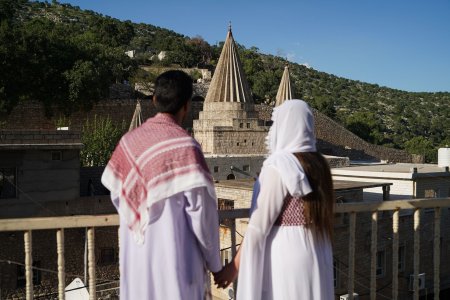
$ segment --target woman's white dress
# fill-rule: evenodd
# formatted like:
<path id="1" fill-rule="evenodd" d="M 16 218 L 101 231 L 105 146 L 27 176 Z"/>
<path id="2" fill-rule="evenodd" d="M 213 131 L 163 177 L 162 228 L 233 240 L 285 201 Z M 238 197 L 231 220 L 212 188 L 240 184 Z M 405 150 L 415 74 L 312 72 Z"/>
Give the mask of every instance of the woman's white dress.
<path id="1" fill-rule="evenodd" d="M 288 194 L 287 188 L 283 183 L 277 170 L 270 165 L 262 169 L 259 179 L 259 185 L 256 189 L 252 207 L 252 215 L 243 242 L 238 280 L 237 300 L 259 299 L 334 299 L 333 268 L 332 247 L 330 241 L 317 238 L 309 229 L 302 225 L 293 225 L 288 221 L 279 223 L 280 214 L 286 217 L 286 213 L 283 214 L 283 205 Z"/>

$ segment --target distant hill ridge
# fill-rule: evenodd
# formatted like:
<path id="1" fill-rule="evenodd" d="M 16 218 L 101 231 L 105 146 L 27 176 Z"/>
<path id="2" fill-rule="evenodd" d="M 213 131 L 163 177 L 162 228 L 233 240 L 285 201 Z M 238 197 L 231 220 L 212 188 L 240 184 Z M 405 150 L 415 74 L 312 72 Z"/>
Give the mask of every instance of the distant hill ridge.
<path id="1" fill-rule="evenodd" d="M 434 161 L 437 148 L 450 143 L 450 92 L 408 92 L 343 78 L 322 72 L 294 63 L 289 63 L 292 84 L 296 97 L 306 100 L 312 106 L 353 132 L 368 142 L 407 150 L 413 153 L 425 155 L 428 161 Z M 220 53 L 221 45 L 210 45 L 200 37 L 187 37 L 170 30 L 147 24 L 138 24 L 128 21 L 122 21 L 91 11 L 82 10 L 67 4 L 19 1 L 21 6 L 18 22 L 25 22 L 32 19 L 43 18 L 68 27 L 101 32 L 105 38 L 104 43 L 122 50 L 137 50 L 138 56 L 134 59 L 139 64 L 156 64 L 189 67 L 203 66 L 213 70 Z M 256 103 L 272 103 L 274 99 L 286 60 L 280 57 L 261 53 L 254 47 L 249 48 L 239 45 L 241 58 Z M 168 56 L 165 62 L 152 62 L 149 57 L 160 51 L 168 51 Z M 135 74 L 127 78 L 132 81 Z"/>

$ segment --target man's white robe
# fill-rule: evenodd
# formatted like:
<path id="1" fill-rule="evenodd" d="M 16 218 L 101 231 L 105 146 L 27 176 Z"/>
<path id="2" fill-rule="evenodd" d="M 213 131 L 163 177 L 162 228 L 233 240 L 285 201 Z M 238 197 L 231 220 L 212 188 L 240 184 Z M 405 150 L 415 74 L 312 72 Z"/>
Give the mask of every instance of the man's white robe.
<path id="1" fill-rule="evenodd" d="M 145 232 L 145 242 L 142 246 L 137 244 L 131 232 L 122 218 L 120 229 L 120 300 L 151 299 L 172 300 L 181 299 L 192 300 L 204 298 L 205 288 L 207 281 L 206 269 L 217 273 L 221 268 L 219 249 L 219 234 L 217 205 L 216 201 L 208 192 L 207 187 L 200 187 L 176 194 L 169 198 L 157 202 L 149 208 L 150 220 Z M 117 195 L 112 195 L 113 204 L 118 208 L 119 202 Z"/>

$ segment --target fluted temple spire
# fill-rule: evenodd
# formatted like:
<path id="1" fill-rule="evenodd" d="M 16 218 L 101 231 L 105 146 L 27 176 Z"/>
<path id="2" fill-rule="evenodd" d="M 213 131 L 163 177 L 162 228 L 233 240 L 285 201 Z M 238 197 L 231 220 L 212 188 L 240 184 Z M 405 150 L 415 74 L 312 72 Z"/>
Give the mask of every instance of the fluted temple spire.
<path id="1" fill-rule="evenodd" d="M 136 106 L 130 125 L 129 130 L 130 131 L 138 127 L 142 124 L 142 112 L 141 107 L 140 100 L 138 100 Z"/>
<path id="2" fill-rule="evenodd" d="M 233 37 L 231 29 L 231 22 L 230 22 L 227 35 L 221 54 L 206 97 L 204 102 L 232 102 L 253 103 L 253 101 L 247 80 L 244 73 Z"/>
<path id="3" fill-rule="evenodd" d="M 277 106 L 281 104 L 286 100 L 294 99 L 293 98 L 293 93 L 290 80 L 289 70 L 289 66 L 287 65 L 286 65 L 283 73 L 278 91 L 276 97 L 276 102 L 275 106 Z"/>

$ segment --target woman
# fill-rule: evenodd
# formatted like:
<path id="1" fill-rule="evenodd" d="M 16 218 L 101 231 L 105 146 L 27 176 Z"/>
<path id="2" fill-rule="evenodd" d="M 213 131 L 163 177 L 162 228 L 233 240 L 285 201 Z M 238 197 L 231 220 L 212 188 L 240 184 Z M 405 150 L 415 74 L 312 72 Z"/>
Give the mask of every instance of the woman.
<path id="1" fill-rule="evenodd" d="M 273 124 L 268 134 L 267 143 L 269 150 L 269 156 L 264 162 L 259 179 L 255 186 L 252 204 L 252 213 L 243 243 L 234 260 L 215 276 L 215 280 L 219 287 L 225 287 L 235 280 L 238 271 L 239 279 L 236 299 L 334 299 L 332 245 L 334 195 L 330 170 L 327 162 L 322 155 L 316 152 L 313 113 L 303 100 L 288 100 L 273 110 Z"/>

